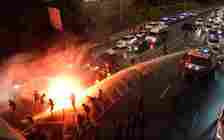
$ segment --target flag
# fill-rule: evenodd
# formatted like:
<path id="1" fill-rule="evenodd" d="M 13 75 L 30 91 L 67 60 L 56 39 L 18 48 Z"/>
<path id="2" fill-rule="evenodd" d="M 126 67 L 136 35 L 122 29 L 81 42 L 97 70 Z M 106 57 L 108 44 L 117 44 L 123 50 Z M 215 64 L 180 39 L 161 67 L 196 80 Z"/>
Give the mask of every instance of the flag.
<path id="1" fill-rule="evenodd" d="M 63 31 L 63 26 L 61 18 L 60 10 L 56 8 L 50 7 L 48 7 L 48 11 L 51 25 L 52 25 L 52 27 L 59 31 Z"/>

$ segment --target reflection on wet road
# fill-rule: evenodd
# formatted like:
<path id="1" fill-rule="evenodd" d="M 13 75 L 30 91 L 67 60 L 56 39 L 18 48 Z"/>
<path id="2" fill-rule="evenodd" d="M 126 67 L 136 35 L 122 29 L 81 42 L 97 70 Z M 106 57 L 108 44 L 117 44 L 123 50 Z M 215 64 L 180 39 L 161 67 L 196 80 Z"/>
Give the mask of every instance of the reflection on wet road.
<path id="1" fill-rule="evenodd" d="M 176 114 L 176 120 L 177 124 L 175 126 L 171 131 L 171 139 L 185 139 L 190 140 L 194 139 L 203 140 L 209 140 L 214 139 L 216 128 L 216 124 L 217 112 L 224 103 L 224 70 L 217 71 L 215 76 L 215 80 L 205 83 L 197 81 L 198 82 L 193 83 L 189 86 L 184 85 L 178 97 L 175 98 Z"/>

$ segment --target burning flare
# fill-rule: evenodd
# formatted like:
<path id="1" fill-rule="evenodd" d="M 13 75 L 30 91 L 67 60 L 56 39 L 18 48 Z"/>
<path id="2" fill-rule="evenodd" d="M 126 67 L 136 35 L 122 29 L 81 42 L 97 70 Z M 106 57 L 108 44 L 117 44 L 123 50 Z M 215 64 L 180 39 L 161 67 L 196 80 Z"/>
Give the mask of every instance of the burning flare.
<path id="1" fill-rule="evenodd" d="M 84 89 L 81 84 L 80 80 L 73 78 L 73 76 L 59 76 L 49 80 L 49 85 L 47 91 L 47 98 L 52 99 L 54 102 L 54 111 L 73 107 L 72 106 L 72 104 L 70 98 L 72 94 L 74 94 L 76 99 L 76 104 L 82 101 L 82 98 L 84 93 Z"/>

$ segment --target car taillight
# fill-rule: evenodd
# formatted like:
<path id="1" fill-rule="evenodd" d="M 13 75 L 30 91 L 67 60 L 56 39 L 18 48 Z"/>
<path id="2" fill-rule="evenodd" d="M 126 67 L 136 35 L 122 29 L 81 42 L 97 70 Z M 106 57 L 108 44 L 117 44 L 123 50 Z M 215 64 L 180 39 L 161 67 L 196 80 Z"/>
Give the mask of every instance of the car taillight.
<path id="1" fill-rule="evenodd" d="M 188 67 L 187 68 L 191 69 L 193 66 L 191 63 L 186 63 L 184 64 Z"/>
<path id="2" fill-rule="evenodd" d="M 150 49 L 154 49 L 155 48 L 154 44 L 150 44 Z"/>

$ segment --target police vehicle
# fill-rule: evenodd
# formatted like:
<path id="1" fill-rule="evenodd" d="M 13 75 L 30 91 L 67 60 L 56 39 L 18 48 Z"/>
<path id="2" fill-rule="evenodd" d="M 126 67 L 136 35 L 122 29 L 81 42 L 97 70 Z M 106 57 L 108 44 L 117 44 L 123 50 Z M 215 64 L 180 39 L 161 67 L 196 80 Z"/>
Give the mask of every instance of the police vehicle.
<path id="1" fill-rule="evenodd" d="M 213 79 L 217 62 L 216 61 L 216 55 L 208 48 L 199 48 L 197 49 L 193 49 L 186 53 L 180 61 L 179 64 L 179 72 L 180 76 L 184 79 L 189 79 L 187 78 L 193 79 L 206 78 Z"/>

